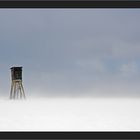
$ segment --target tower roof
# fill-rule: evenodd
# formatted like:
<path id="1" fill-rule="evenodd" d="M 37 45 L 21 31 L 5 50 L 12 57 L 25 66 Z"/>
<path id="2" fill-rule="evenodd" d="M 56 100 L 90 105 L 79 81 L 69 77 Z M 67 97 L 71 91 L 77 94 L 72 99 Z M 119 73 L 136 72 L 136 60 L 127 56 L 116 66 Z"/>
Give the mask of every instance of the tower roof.
<path id="1" fill-rule="evenodd" d="M 22 67 L 11 67 L 11 70 L 22 70 Z"/>

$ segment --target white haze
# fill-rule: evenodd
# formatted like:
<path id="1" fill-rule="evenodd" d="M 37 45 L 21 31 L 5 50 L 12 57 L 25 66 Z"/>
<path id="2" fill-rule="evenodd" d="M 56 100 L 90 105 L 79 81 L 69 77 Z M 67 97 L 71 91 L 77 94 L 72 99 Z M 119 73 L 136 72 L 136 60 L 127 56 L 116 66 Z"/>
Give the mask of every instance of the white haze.
<path id="1" fill-rule="evenodd" d="M 38 98 L 40 99 L 34 98 L 25 100 L 17 100 L 15 101 L 3 98 L 1 98 L 0 103 L 0 131 L 131 131 L 135 131 L 140 130 L 140 113 L 139 109 L 140 103 L 140 99 L 132 98 L 74 98 Z"/>

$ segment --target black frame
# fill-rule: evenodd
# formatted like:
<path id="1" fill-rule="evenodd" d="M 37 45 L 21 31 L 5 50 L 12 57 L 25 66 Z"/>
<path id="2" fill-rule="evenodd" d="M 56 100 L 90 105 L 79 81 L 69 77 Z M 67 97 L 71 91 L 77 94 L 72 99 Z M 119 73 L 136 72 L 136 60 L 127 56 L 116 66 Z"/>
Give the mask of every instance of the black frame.
<path id="1" fill-rule="evenodd" d="M 0 8 L 140 8 L 140 0 L 0 0 Z"/>
<path id="2" fill-rule="evenodd" d="M 62 0 L 64 1 L 60 0 L 0 0 L 0 8 L 140 8 L 140 0 Z M 115 131 L 111 132 L 107 131 L 101 132 L 103 131 L 93 132 L 88 132 L 84 131 L 80 132 L 67 132 L 69 131 L 63 132 L 54 132 L 56 131 L 48 132 L 42 132 L 32 131 L 34 132 L 28 131 L 30 132 L 25 131 L 21 132 L 22 131 L 16 132 L 8 131 L 2 132 L 4 131 L 0 131 L 0 139 L 140 139 L 140 131 L 135 132 L 133 131 L 125 131 L 127 132 L 121 131 L 123 132 Z"/>
<path id="3" fill-rule="evenodd" d="M 0 132 L 0 139 L 19 139 L 17 140 L 24 139 L 39 139 L 37 140 L 44 139 L 54 139 L 52 140 L 59 139 L 85 139 L 83 140 L 92 139 L 101 139 L 99 140 L 107 139 L 116 140 L 121 139 L 129 139 L 133 140 L 136 139 L 140 139 L 140 132 L 109 132 L 78 132 L 36 132 L 38 131 L 30 132 L 23 132 L 19 131 L 21 132 Z"/>

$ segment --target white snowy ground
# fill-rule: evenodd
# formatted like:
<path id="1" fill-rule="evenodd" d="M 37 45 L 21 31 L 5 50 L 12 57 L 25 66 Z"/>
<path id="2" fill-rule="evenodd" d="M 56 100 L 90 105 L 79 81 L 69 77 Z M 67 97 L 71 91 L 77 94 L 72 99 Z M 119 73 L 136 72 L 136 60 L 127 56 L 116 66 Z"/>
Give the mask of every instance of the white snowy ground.
<path id="1" fill-rule="evenodd" d="M 140 130 L 140 99 L 129 99 L 121 98 L 123 99 L 103 98 L 64 98 L 49 98 L 43 99 L 28 99 L 25 101 L 13 101 L 6 99 L 0 99 L 0 131 L 58 131 L 135 131 Z"/>

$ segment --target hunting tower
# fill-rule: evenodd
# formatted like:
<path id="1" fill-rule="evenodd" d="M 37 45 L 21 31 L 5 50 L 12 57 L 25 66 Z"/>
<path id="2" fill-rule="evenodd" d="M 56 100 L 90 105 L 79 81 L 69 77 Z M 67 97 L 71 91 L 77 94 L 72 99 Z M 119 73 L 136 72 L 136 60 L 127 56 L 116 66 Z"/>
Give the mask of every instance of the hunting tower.
<path id="1" fill-rule="evenodd" d="M 24 89 L 22 83 L 22 67 L 12 67 L 11 70 L 11 80 L 12 80 L 11 84 L 10 99 L 25 99 L 25 94 Z"/>

